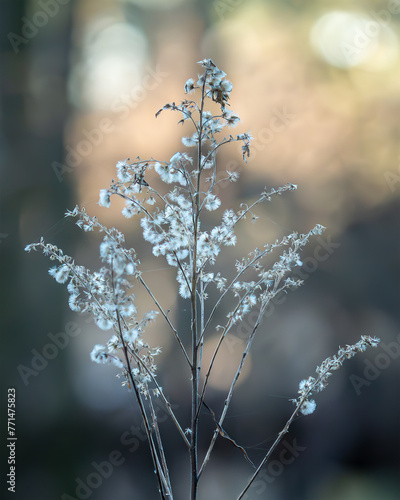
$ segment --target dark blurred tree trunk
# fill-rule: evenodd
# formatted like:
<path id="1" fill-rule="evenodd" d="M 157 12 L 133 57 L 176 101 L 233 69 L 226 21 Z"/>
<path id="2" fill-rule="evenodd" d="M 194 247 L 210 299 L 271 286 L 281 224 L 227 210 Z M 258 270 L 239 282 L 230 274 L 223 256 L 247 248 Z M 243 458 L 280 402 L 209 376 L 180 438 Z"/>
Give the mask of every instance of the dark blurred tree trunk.
<path id="1" fill-rule="evenodd" d="M 70 186 L 67 179 L 60 183 L 52 167 L 54 161 L 63 162 L 63 136 L 67 110 L 66 88 L 68 72 L 68 56 L 70 41 L 72 3 L 58 6 L 60 11 L 43 26 L 36 28 L 37 33 L 30 39 L 22 35 L 28 21 L 46 19 L 36 15 L 44 10 L 39 6 L 27 12 L 26 7 L 31 2 L 19 1 L 6 1 L 1 18 L 1 44 L 2 72 L 0 92 L 1 108 L 0 136 L 3 143 L 2 151 L 0 192 L 2 213 L 0 231 L 3 237 L 1 241 L 3 290 L 1 300 L 3 315 L 9 330 L 14 332 L 13 336 L 2 341 L 20 343 L 32 338 L 35 322 L 40 331 L 54 327 L 54 318 L 61 319 L 64 306 L 59 300 L 62 292 L 54 292 L 53 286 L 47 295 L 42 288 L 50 284 L 41 273 L 48 263 L 26 263 L 27 255 L 23 250 L 30 238 L 37 239 L 50 227 L 57 222 L 71 202 Z M 42 308 L 45 296 L 46 307 Z M 20 37 L 26 41 L 20 43 Z M 42 315 L 44 309 L 47 315 Z"/>
<path id="2" fill-rule="evenodd" d="M 60 184 L 51 165 L 53 161 L 63 162 L 63 135 L 67 112 L 66 90 L 69 65 L 72 15 L 74 2 L 64 4 L 44 1 L 40 3 L 20 0 L 1 1 L 0 32 L 1 67 L 0 100 L 0 195 L 1 199 L 0 246 L 1 291 L 0 295 L 2 331 L 1 335 L 2 405 L 6 404 L 7 387 L 15 387 L 17 391 L 17 426 L 22 445 L 17 449 L 19 471 L 18 498 L 29 498 L 33 490 L 35 498 L 49 499 L 46 485 L 24 484 L 24 477 L 32 463 L 51 468 L 54 457 L 50 452 L 45 457 L 46 446 L 38 446 L 37 440 L 44 441 L 44 437 L 36 431 L 32 420 L 30 432 L 25 425 L 39 409 L 45 391 L 46 375 L 31 376 L 26 385 L 17 369 L 20 364 L 31 366 L 33 348 L 39 350 L 49 341 L 47 333 L 64 330 L 65 295 L 63 290 L 56 288 L 46 274 L 48 263 L 24 252 L 24 246 L 32 240 L 36 240 L 62 217 L 65 209 L 71 205 L 71 189 L 67 179 Z M 62 364 L 57 362 L 59 378 L 58 383 L 63 384 Z M 67 236 L 67 232 L 58 241 L 61 247 Z M 50 433 L 46 438 L 50 443 L 53 437 Z M 7 410 L 2 406 L 2 416 Z"/>

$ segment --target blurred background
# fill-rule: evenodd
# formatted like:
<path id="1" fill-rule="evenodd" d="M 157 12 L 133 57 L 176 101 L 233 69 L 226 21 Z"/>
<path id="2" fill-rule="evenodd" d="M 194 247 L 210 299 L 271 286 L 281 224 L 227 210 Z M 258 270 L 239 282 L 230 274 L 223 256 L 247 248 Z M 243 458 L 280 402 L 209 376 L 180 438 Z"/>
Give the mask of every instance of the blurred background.
<path id="1" fill-rule="evenodd" d="M 336 352 L 339 345 L 355 343 L 363 333 L 382 338 L 382 345 L 350 360 L 332 377 L 328 388 L 317 397 L 317 412 L 297 420 L 246 498 L 253 500 L 366 500 L 399 498 L 400 408 L 399 246 L 400 172 L 400 132 L 399 1 L 279 0 L 1 0 L 1 56 L 0 121 L 1 199 L 0 244 L 1 276 L 1 452 L 2 498 L 23 500 L 86 499 L 99 500 L 158 499 L 151 461 L 136 405 L 111 368 L 90 363 L 91 346 L 109 339 L 87 318 L 70 313 L 67 306 L 67 291 L 46 274 L 50 264 L 44 256 L 24 253 L 24 246 L 43 236 L 87 266 L 97 269 L 99 236 L 83 234 L 63 213 L 77 205 L 127 233 L 129 242 L 138 250 L 144 275 L 183 332 L 188 328 L 188 303 L 178 297 L 173 271 L 166 270 L 164 260 L 150 258 L 150 248 L 141 241 L 138 220 L 123 219 L 117 202 L 109 210 L 97 206 L 99 190 L 109 186 L 117 161 L 129 157 L 168 159 L 178 150 L 183 151 L 178 115 L 163 113 L 156 121 L 155 112 L 166 103 L 184 99 L 183 83 L 199 71 L 198 60 L 211 57 L 233 84 L 231 107 L 242 119 L 235 133 L 250 131 L 254 138 L 247 166 L 241 160 L 240 147 L 231 144 L 219 157 L 221 168 L 240 171 L 240 182 L 221 191 L 223 202 L 234 207 L 254 201 L 264 186 L 275 187 L 291 182 L 300 186 L 296 193 L 288 193 L 257 209 L 258 223 L 241 225 L 238 245 L 217 263 L 225 274 L 238 257 L 293 230 L 307 232 L 318 222 L 328 229 L 307 247 L 297 277 L 305 280 L 303 287 L 279 300 L 268 310 L 224 424 L 227 431 L 258 464 L 291 413 L 299 381 L 311 375 L 322 360 Z M 228 441 L 219 439 L 200 486 L 199 500 L 234 500 L 253 471 L 241 452 Z M 150 333 L 152 345 L 160 345 L 159 380 L 184 426 L 189 426 L 189 373 L 170 333 L 159 318 Z M 222 408 L 229 378 L 239 361 L 251 319 L 230 335 L 207 393 L 207 403 L 218 414 Z M 188 454 L 160 404 L 158 411 L 177 500 L 188 499 Z M 8 493 L 5 478 L 8 472 L 6 443 L 7 389 L 14 386 L 17 396 L 16 494 Z M 204 411 L 199 454 L 204 454 L 212 431 L 212 418 Z M 150 307 L 143 290 L 136 288 L 139 311 Z M 99 464 L 112 461 L 112 472 L 99 475 Z M 206 355 L 211 351 L 215 336 L 206 342 Z"/>

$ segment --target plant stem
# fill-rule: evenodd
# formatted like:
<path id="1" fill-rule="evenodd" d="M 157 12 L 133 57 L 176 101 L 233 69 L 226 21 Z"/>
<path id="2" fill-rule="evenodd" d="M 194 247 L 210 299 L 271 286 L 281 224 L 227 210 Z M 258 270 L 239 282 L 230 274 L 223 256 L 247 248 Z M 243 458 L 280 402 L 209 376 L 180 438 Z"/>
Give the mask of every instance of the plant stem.
<path id="1" fill-rule="evenodd" d="M 261 323 L 265 310 L 269 303 L 269 300 L 260 307 L 257 319 L 250 334 L 248 341 L 235 375 L 232 382 L 224 404 L 224 408 L 218 423 L 218 426 L 215 430 L 210 444 L 205 457 L 199 471 L 199 478 L 210 458 L 211 453 L 219 433 L 219 429 L 221 428 L 226 416 L 233 394 L 233 390 L 241 373 L 246 359 L 250 351 L 257 330 Z M 279 279 L 274 286 L 274 292 L 277 293 L 280 281 Z M 204 396 L 204 390 L 200 400 L 202 403 Z"/>
<path id="2" fill-rule="evenodd" d="M 130 364 L 128 350 L 124 338 L 123 338 L 119 315 L 117 310 L 117 315 L 120 332 L 120 337 L 127 366 L 128 375 L 131 384 L 134 389 L 136 397 L 141 413 L 151 453 L 159 486 L 159 492 L 162 500 L 166 500 L 166 497 L 164 493 L 165 482 L 165 478 L 162 472 L 160 463 L 159 462 L 155 445 L 151 434 L 151 430 L 147 415 L 134 378 L 132 372 Z"/>
<path id="3" fill-rule="evenodd" d="M 139 279 L 140 283 L 142 283 L 158 308 L 172 330 L 177 341 L 190 367 L 191 363 L 189 357 L 184 347 L 176 329 L 175 328 L 168 317 L 166 312 L 163 309 L 159 302 L 154 295 L 147 284 L 140 275 Z"/>
<path id="4" fill-rule="evenodd" d="M 193 214 L 194 233 L 193 250 L 191 298 L 191 320 L 192 342 L 192 364 L 191 368 L 192 376 L 192 394 L 191 417 L 191 445 L 190 449 L 191 471 L 191 500 L 197 500 L 198 477 L 197 468 L 197 458 L 198 405 L 198 387 L 199 383 L 198 364 L 198 345 L 197 290 L 197 282 L 198 278 L 197 271 L 197 254 L 198 232 L 198 225 L 200 213 L 200 190 L 202 163 L 202 144 L 203 118 L 205 95 L 205 88 L 207 76 L 207 69 L 204 75 L 201 96 L 201 105 L 199 111 L 198 140 L 197 165 L 197 181 L 196 192 L 194 193 Z"/>
<path id="5" fill-rule="evenodd" d="M 266 455 L 252 476 L 248 482 L 246 486 L 236 500 L 241 500 L 251 485 L 262 468 L 269 459 L 271 455 L 284 436 L 288 431 L 291 424 L 297 413 L 300 408 L 297 407 L 274 442 L 271 446 Z"/>
<path id="6" fill-rule="evenodd" d="M 159 492 L 162 500 L 166 500 L 166 496 L 163 489 L 169 489 L 159 461 L 155 444 L 152 437 L 150 423 L 149 423 L 145 408 L 135 381 L 130 363 L 129 354 L 125 340 L 123 336 L 123 331 L 119 311 L 117 308 L 116 312 L 119 334 L 126 363 L 127 370 L 131 385 L 134 389 L 136 397 L 141 413 L 154 465 L 159 487 Z M 111 262 L 111 278 L 113 293 L 115 299 L 115 288 L 114 277 L 113 262 Z M 172 496 L 167 494 L 168 498 L 172 499 Z"/>
<path id="7" fill-rule="evenodd" d="M 163 446 L 159 429 L 156 415 L 150 393 L 148 396 L 148 400 L 152 417 L 153 426 L 155 434 L 161 459 L 161 465 L 163 470 L 166 483 L 166 497 L 171 500 L 173 500 L 172 491 L 169 474 L 168 466 L 166 460 Z"/>

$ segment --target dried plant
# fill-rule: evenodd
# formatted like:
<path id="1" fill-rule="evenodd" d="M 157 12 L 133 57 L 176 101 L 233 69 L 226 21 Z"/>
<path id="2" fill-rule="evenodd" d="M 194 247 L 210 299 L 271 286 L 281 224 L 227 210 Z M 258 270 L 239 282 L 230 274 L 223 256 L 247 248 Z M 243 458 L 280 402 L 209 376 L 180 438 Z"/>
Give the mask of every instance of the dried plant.
<path id="1" fill-rule="evenodd" d="M 157 478 L 161 499 L 173 499 L 173 490 L 153 402 L 155 397 L 161 399 L 189 452 L 191 468 L 191 487 L 189 499 L 197 499 L 199 481 L 219 435 L 243 450 L 245 458 L 257 469 L 237 498 L 242 498 L 285 434 L 296 415 L 312 413 L 316 406 L 310 395 L 323 389 L 331 372 L 340 367 L 343 361 L 369 346 L 376 346 L 380 339 L 364 336 L 357 344 L 340 349 L 338 355 L 327 359 L 317 369 L 317 375 L 301 382 L 295 409 L 258 467 L 254 466 L 243 449 L 222 428 L 238 380 L 267 306 L 279 294 L 302 284 L 291 276 L 293 269 L 302 265 L 299 253 L 313 235 L 319 235 L 325 229 L 318 224 L 306 234 L 293 233 L 253 251 L 236 261 L 234 278 L 228 279 L 216 270 L 217 259 L 224 247 L 236 245 L 235 227 L 247 220 L 256 221 L 255 207 L 296 188 L 293 184 L 270 190 L 265 189 L 252 205 L 241 204 L 238 210 L 226 209 L 212 230 L 204 230 L 207 213 L 219 210 L 222 203 L 216 192 L 220 183 L 237 182 L 239 172 L 221 171 L 217 166 L 217 154 L 223 145 L 240 142 L 244 162 L 250 154 L 251 135 L 247 134 L 220 136 L 224 127 L 234 127 L 239 121 L 238 116 L 227 108 L 232 85 L 210 59 L 199 62 L 204 71 L 197 81 L 190 79 L 185 84 L 185 94 L 200 93 L 199 102 L 188 100 L 166 104 L 156 115 L 167 109 L 181 114 L 180 123 L 190 122 L 193 127 L 193 134 L 182 139 L 183 145 L 194 150 L 193 155 L 177 152 L 168 162 L 149 159 L 122 160 L 117 163 L 117 178 L 108 189 L 101 190 L 99 205 L 110 207 L 112 195 L 125 199 L 124 217 L 139 216 L 144 239 L 152 245 L 153 255 L 165 258 L 169 266 L 175 267 L 180 296 L 190 303 L 190 345 L 185 345 L 186 332 L 178 331 L 163 305 L 163 297 L 157 297 L 143 278 L 135 249 L 124 248 L 125 236 L 114 228 L 109 229 L 78 207 L 66 213 L 66 217 L 76 217 L 78 226 L 85 231 L 97 230 L 104 234 L 100 249 L 100 258 L 103 265 L 99 272 L 91 272 L 55 246 L 42 240 L 26 247 L 27 251 L 40 250 L 57 264 L 49 272 L 59 283 L 67 284 L 70 308 L 74 311 L 92 314 L 99 328 L 110 332 L 111 337 L 105 345 L 95 345 L 90 356 L 95 363 L 112 363 L 122 372 L 123 382 L 133 393 L 141 412 Z M 191 419 L 186 428 L 179 422 L 157 379 L 156 359 L 161 350 L 146 343 L 146 330 L 158 313 L 166 322 L 187 364 L 187 376 L 191 381 Z M 257 307 L 257 318 L 247 339 L 244 351 L 226 397 L 222 413 L 217 417 L 205 400 L 208 384 L 220 347 L 234 326 L 241 322 Z M 198 454 L 198 427 L 202 407 L 212 414 L 215 425 L 206 454 L 200 462 Z M 138 319 L 131 289 L 138 281 L 150 296 L 156 308 Z M 202 368 L 204 340 L 217 331 L 220 336 L 209 364 Z M 162 193 L 150 185 L 148 173 L 151 169 L 171 188 Z M 223 304 L 226 309 L 228 303 L 231 309 L 221 324 L 216 326 L 213 321 Z M 219 298 L 210 303 L 208 290 L 213 287 Z M 272 252 L 278 254 L 273 265 L 267 263 Z M 215 112 L 206 109 L 206 104 L 212 101 Z M 202 383 L 199 371 L 203 368 L 205 375 Z"/>

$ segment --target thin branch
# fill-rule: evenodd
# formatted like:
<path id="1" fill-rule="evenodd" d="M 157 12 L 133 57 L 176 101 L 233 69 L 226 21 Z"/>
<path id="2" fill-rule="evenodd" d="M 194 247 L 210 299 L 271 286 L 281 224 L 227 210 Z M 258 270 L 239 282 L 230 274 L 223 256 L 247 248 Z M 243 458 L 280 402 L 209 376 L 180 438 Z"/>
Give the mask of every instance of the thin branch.
<path id="1" fill-rule="evenodd" d="M 213 308 L 207 320 L 203 330 L 200 336 L 200 340 L 205 333 L 205 332 L 215 313 L 226 294 L 230 291 L 233 286 L 244 273 L 259 260 L 269 253 L 275 248 L 283 245 L 281 241 L 277 244 L 273 244 L 251 260 L 247 265 L 243 267 L 239 273 L 233 278 L 231 282 L 224 291 L 219 298 Z"/>
<path id="2" fill-rule="evenodd" d="M 155 384 L 159 394 L 165 405 L 167 410 L 171 417 L 179 432 L 184 440 L 185 443 L 189 448 L 190 444 L 176 417 L 169 402 L 166 398 L 161 387 L 159 385 L 156 379 L 145 363 L 143 361 L 138 354 L 128 347 L 129 353 L 134 357 L 136 362 L 146 371 L 151 378 L 153 383 Z"/>
<path id="3" fill-rule="evenodd" d="M 166 481 L 162 473 L 159 462 L 155 445 L 151 433 L 150 425 L 148 419 L 146 412 L 131 369 L 127 346 L 124 338 L 123 337 L 119 311 L 116 311 L 119 328 L 120 339 L 122 344 L 125 359 L 127 366 L 127 371 L 131 384 L 134 389 L 136 397 L 141 413 L 152 457 L 159 486 L 159 492 L 162 500 L 166 500 L 166 497 L 164 493 L 164 486 L 166 486 Z"/>
<path id="4" fill-rule="evenodd" d="M 150 426 L 146 412 L 132 372 L 128 353 L 128 349 L 124 338 L 119 311 L 117 307 L 116 314 L 120 339 L 122 344 L 124 355 L 128 371 L 128 376 L 130 379 L 135 392 L 136 398 L 141 412 L 142 418 L 144 424 L 149 445 L 159 485 L 159 492 L 162 500 L 166 500 L 163 485 L 167 487 L 165 479 L 162 473 L 158 459 L 157 452 L 153 439 L 152 439 Z M 114 298 L 116 298 L 114 280 L 113 259 L 110 266 L 111 270 L 111 279 Z"/>
<path id="5" fill-rule="evenodd" d="M 233 390 L 240 375 L 246 359 L 248 355 L 257 330 L 261 323 L 264 312 L 271 299 L 270 298 L 261 305 L 257 320 L 250 335 L 237 370 L 232 382 L 226 400 L 225 398 L 224 408 L 219 421 L 219 425 L 222 426 L 228 410 L 233 394 Z M 215 431 L 199 472 L 199 476 L 200 476 L 209 460 L 210 456 L 218 435 L 218 429 Z M 284 289 L 284 287 L 278 290 L 279 282 L 278 280 L 275 284 L 272 296 L 274 296 L 280 291 Z"/>
<path id="6" fill-rule="evenodd" d="M 235 225 L 251 211 L 253 207 L 266 200 L 270 202 L 269 198 L 274 195 L 281 195 L 283 192 L 296 189 L 294 185 L 289 183 L 282 187 L 269 193 L 265 192 L 249 207 L 243 212 L 235 222 L 234 226 Z"/>
<path id="7" fill-rule="evenodd" d="M 324 371 L 320 375 L 300 399 L 297 404 L 295 409 L 288 420 L 283 428 L 278 435 L 274 442 L 269 449 L 267 453 L 241 493 L 236 500 L 241 500 L 252 484 L 259 473 L 271 456 L 273 452 L 280 442 L 285 434 L 289 431 L 290 426 L 303 405 L 307 400 L 309 396 L 313 391 L 319 384 L 322 379 L 327 375 Z"/>
<path id="8" fill-rule="evenodd" d="M 261 317 L 263 312 L 263 308 L 261 308 L 257 321 L 251 333 L 245 350 L 242 356 L 240 363 L 233 380 L 229 390 L 227 398 L 225 399 L 224 408 L 218 423 L 218 428 L 214 432 L 213 436 L 205 457 L 199 471 L 199 478 L 203 471 L 209 460 L 215 443 L 219 433 L 219 427 L 222 427 L 233 394 L 233 390 L 239 377 L 256 332 L 261 320 Z"/>
<path id="9" fill-rule="evenodd" d="M 191 362 L 184 346 L 179 336 L 177 331 L 173 325 L 168 317 L 167 313 L 165 312 L 160 304 L 146 283 L 140 275 L 139 280 L 144 286 L 156 305 L 163 316 L 172 330 L 177 341 L 190 367 L 191 367 Z"/>
<path id="10" fill-rule="evenodd" d="M 164 473 L 165 478 L 167 485 L 167 489 L 166 496 L 173 500 L 172 489 L 169 474 L 168 467 L 165 456 L 162 442 L 156 415 L 152 401 L 150 392 L 148 398 L 150 409 L 152 417 L 153 426 L 156 436 L 158 447 L 160 453 L 162 466 Z"/>
<path id="11" fill-rule="evenodd" d="M 203 401 L 202 402 L 203 404 L 208 410 L 211 414 L 215 424 L 217 427 L 221 436 L 229 441 L 236 447 L 241 450 L 246 460 L 251 464 L 253 468 L 257 468 L 256 467 L 249 457 L 247 453 L 244 448 L 236 443 L 236 441 L 231 438 L 227 433 L 220 425 L 216 419 L 215 414 L 207 404 Z"/>
<path id="12" fill-rule="evenodd" d="M 204 301 L 204 285 L 203 281 L 200 280 L 200 289 L 201 287 L 200 294 L 200 331 L 203 331 L 204 325 L 205 306 Z M 200 379 L 200 374 L 202 365 L 203 355 L 204 341 L 204 337 L 203 337 L 199 345 L 199 350 L 198 373 L 198 379 Z M 201 403 L 201 399 L 200 402 L 199 407 L 200 409 Z M 198 410 L 197 413 L 196 418 L 198 418 Z"/>
<path id="13" fill-rule="evenodd" d="M 192 396 L 191 419 L 191 446 L 190 451 L 191 473 L 191 500 L 197 500 L 198 478 L 197 462 L 198 444 L 197 437 L 198 427 L 198 383 L 199 379 L 198 370 L 198 351 L 197 298 L 196 293 L 198 278 L 196 271 L 197 265 L 198 224 L 200 213 L 200 189 L 201 175 L 203 120 L 205 97 L 205 88 L 207 79 L 208 69 L 205 69 L 204 78 L 201 91 L 201 101 L 199 113 L 199 121 L 197 130 L 198 134 L 197 169 L 197 186 L 194 198 L 193 213 L 193 226 L 194 236 L 193 240 L 192 271 L 191 304 L 192 353 Z"/>
<path id="14" fill-rule="evenodd" d="M 250 487 L 261 470 L 265 464 L 269 459 L 273 452 L 280 442 L 285 434 L 287 433 L 292 422 L 297 414 L 299 410 L 301 405 L 297 407 L 294 411 L 282 430 L 278 435 L 278 436 L 268 451 L 268 452 L 254 473 L 241 493 L 236 500 L 241 500 Z"/>

